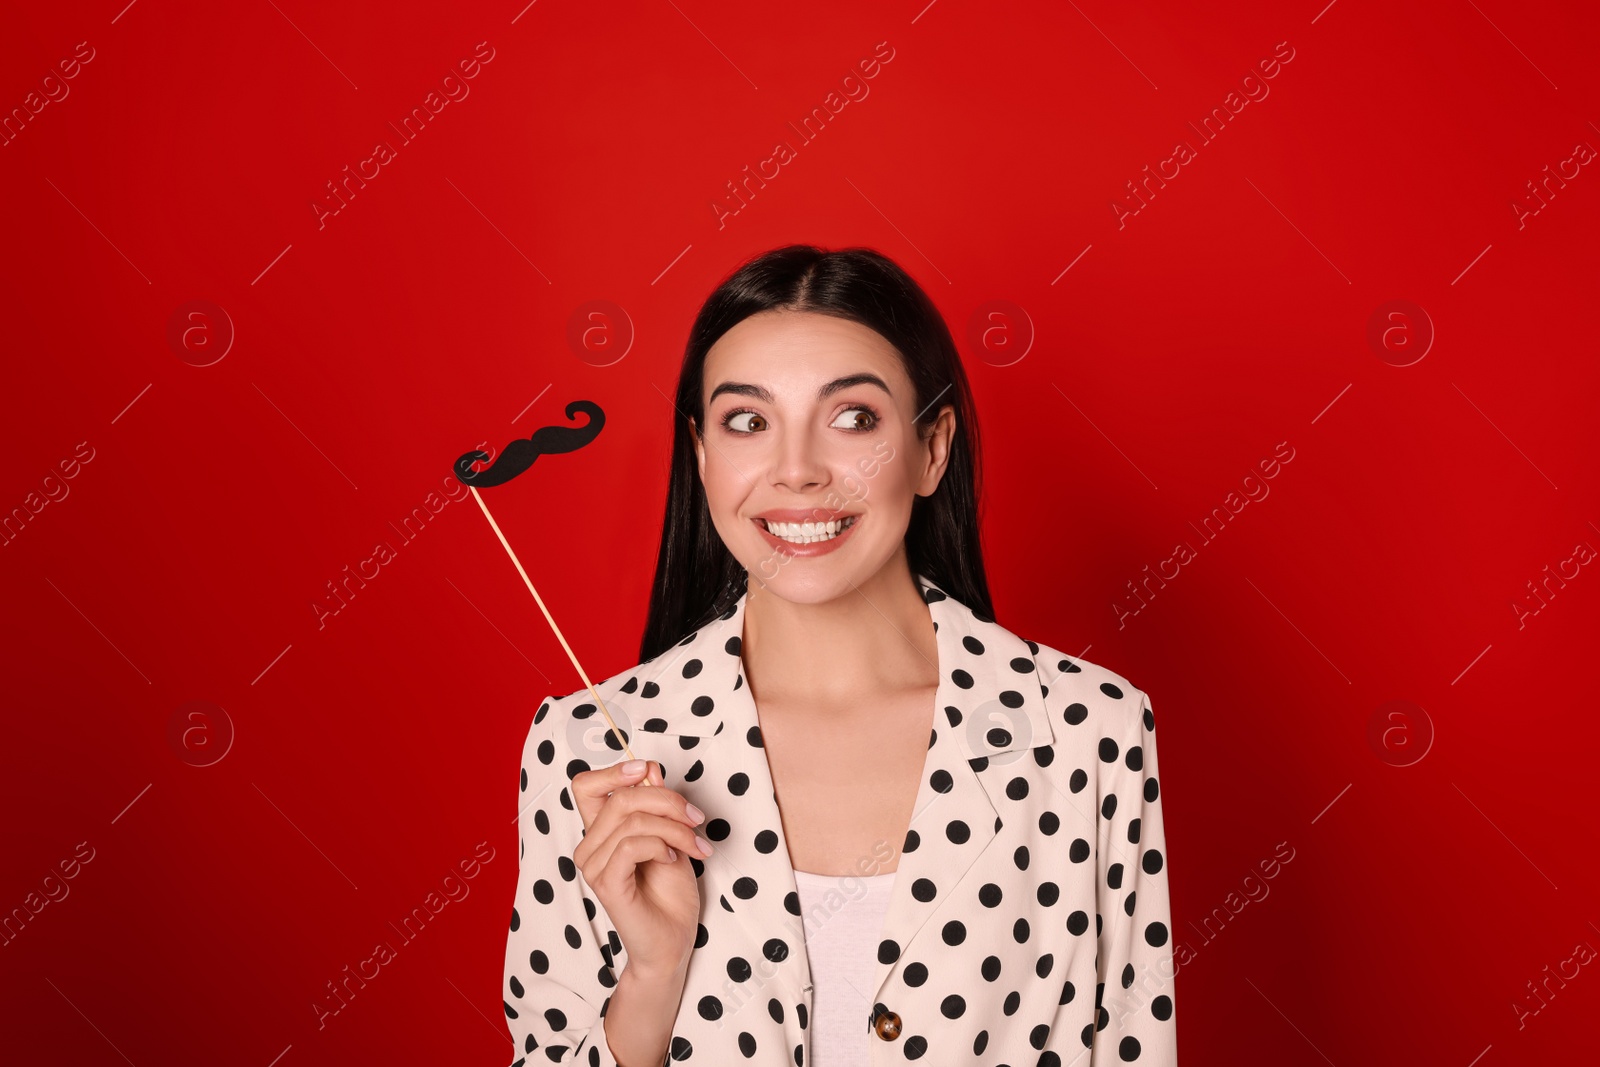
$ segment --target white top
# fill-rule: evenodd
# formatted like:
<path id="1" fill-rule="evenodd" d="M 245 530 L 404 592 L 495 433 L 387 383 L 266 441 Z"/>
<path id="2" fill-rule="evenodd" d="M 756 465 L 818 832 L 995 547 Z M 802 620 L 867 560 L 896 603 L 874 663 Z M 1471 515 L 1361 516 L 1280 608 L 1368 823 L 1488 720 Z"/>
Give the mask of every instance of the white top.
<path id="1" fill-rule="evenodd" d="M 873 982 L 877 967 L 877 950 L 896 872 L 867 876 L 829 876 L 794 870 L 806 938 L 806 950 L 812 978 L 812 1012 L 808 1028 L 811 1051 L 809 1067 L 865 1067 L 869 1062 Z"/>

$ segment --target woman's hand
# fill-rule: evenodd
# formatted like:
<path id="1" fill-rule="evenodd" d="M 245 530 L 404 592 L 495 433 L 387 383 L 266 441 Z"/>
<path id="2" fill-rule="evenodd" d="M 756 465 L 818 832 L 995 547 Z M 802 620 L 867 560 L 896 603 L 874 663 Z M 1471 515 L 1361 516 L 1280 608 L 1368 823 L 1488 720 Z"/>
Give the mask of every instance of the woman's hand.
<path id="1" fill-rule="evenodd" d="M 658 762 L 626 761 L 604 768 L 580 772 L 571 779 L 572 792 L 586 831 L 571 857 L 617 927 L 631 966 L 641 975 L 666 976 L 686 965 L 696 940 L 701 901 L 694 871 L 688 860 L 689 853 L 704 859 L 694 828 L 702 819 L 691 814 L 686 798 L 664 786 Z M 629 762 L 640 765 L 642 773 L 626 774 L 623 768 Z"/>

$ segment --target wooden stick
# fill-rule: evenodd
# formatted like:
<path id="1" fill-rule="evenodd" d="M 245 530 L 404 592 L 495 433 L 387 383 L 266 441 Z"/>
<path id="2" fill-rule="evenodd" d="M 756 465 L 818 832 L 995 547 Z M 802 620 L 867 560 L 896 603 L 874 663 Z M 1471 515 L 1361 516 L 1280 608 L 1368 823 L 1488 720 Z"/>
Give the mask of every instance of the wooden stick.
<path id="1" fill-rule="evenodd" d="M 545 605 L 518 558 L 475 487 L 469 485 L 470 490 L 539 606 L 545 617 L 595 701 L 613 734 L 622 746 L 629 759 L 635 758 L 631 752 L 623 735 L 612 720 L 606 707 Z M 640 784 L 652 785 L 647 776 Z"/>

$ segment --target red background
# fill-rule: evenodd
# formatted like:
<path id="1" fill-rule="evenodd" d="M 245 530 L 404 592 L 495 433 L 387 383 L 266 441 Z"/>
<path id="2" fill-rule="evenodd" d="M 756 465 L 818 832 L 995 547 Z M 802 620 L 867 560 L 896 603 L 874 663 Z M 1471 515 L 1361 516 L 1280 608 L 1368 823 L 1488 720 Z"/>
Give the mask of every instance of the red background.
<path id="1" fill-rule="evenodd" d="M 3 514 L 67 491 L 8 532 L 0 556 L 5 620 L 3 913 L 50 885 L 67 887 L 0 950 L 4 1058 L 35 1063 L 510 1063 L 499 986 L 515 870 L 518 752 L 539 699 L 582 684 L 471 498 L 444 507 L 411 542 L 390 528 L 442 487 L 458 454 L 560 422 L 568 400 L 595 399 L 610 417 L 598 442 L 487 498 L 585 667 L 597 680 L 636 662 L 663 498 L 673 385 L 691 317 L 717 281 L 746 256 L 789 241 L 878 247 L 926 285 L 962 342 L 986 444 L 985 548 L 1001 623 L 1112 668 L 1149 692 L 1160 718 L 1175 935 L 1194 950 L 1176 986 L 1183 1063 L 1540 1065 L 1594 1044 L 1595 964 L 1534 1001 L 1528 988 L 1600 936 L 1592 797 L 1592 670 L 1600 581 L 1587 565 L 1520 616 L 1514 604 L 1581 545 L 1599 546 L 1592 325 L 1600 180 L 1586 165 L 1535 214 L 1527 184 L 1599 140 L 1594 17 L 1512 3 L 1109 4 L 532 4 L 110 3 L 10 13 L 0 45 L 0 105 L 8 115 L 84 40 L 95 57 L 0 150 L 6 204 Z M 312 1003 L 482 843 L 494 854 L 424 932 L 320 1030 Z M 311 205 L 482 41 L 493 61 L 324 226 Z M 810 144 L 790 130 L 882 42 L 894 55 Z M 1294 55 L 1210 144 L 1191 130 L 1282 42 Z M 1112 204 L 1182 138 L 1198 154 L 1121 226 Z M 398 555 L 321 627 L 313 604 L 385 539 Z M 720 226 L 714 204 L 782 139 L 797 156 Z M 1114 606 L 1182 540 L 1196 555 L 1121 626 Z M 174 314 L 195 299 L 224 309 L 236 334 L 222 360 L 214 312 L 185 346 L 167 340 Z M 1415 310 L 1375 347 L 1368 322 L 1393 299 L 1419 306 L 1438 336 L 1416 363 L 1427 329 Z M 599 299 L 620 307 L 584 348 L 567 340 L 578 309 Z M 978 344 L 969 324 L 998 299 L 1015 310 Z M 1295 854 L 1270 883 L 1246 880 L 1284 841 Z M 184 741 L 168 729 L 191 700 L 213 706 Z M 1294 455 L 1270 480 L 1245 480 L 1283 441 Z M 1414 706 L 1374 743 L 1368 727 L 1396 699 Z M 71 880 L 46 881 L 83 841 L 94 851 Z M 1216 507 L 1229 519 L 1213 542 L 1196 531 Z M 84 441 L 93 459 L 47 481 Z"/>

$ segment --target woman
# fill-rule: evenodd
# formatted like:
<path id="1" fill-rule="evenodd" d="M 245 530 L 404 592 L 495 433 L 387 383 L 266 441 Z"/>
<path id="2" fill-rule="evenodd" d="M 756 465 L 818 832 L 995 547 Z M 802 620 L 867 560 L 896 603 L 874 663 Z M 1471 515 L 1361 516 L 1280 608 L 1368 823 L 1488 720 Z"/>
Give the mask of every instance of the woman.
<path id="1" fill-rule="evenodd" d="M 679 380 L 666 515 L 640 664 L 595 686 L 636 759 L 628 762 L 586 689 L 540 702 L 522 755 L 521 866 L 506 955 L 505 1013 L 523 1060 L 651 1067 L 669 1060 L 768 1067 L 881 1067 L 926 1057 L 932 1064 L 1175 1064 L 1170 922 L 1152 711 L 1147 696 L 1110 671 L 1017 636 L 994 622 L 978 538 L 977 433 L 967 384 L 949 331 L 926 294 L 894 263 L 873 251 L 786 246 L 749 261 L 711 294 L 694 323 Z"/>

